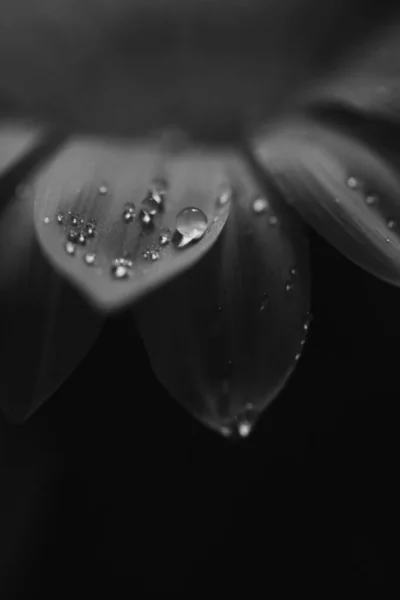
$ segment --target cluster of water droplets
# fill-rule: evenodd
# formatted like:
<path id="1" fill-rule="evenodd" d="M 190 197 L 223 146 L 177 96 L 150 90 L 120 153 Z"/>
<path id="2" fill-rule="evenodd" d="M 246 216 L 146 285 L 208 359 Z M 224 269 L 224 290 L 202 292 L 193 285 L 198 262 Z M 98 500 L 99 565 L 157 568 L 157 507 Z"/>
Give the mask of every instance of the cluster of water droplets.
<path id="1" fill-rule="evenodd" d="M 91 218 L 87 219 L 78 213 L 71 211 L 65 212 L 58 210 L 55 217 L 56 224 L 62 228 L 65 236 L 63 244 L 65 252 L 70 256 L 75 256 L 79 247 L 83 248 L 95 238 L 97 234 L 97 224 L 96 220 Z M 86 264 L 91 265 L 95 264 L 95 253 L 89 252 L 83 255 L 83 259 Z M 49 224 L 52 220 L 48 217 L 44 217 L 44 223 Z"/>
<path id="2" fill-rule="evenodd" d="M 346 181 L 347 186 L 352 190 L 359 192 L 363 194 L 364 200 L 367 206 L 377 209 L 380 205 L 381 201 L 379 195 L 375 192 L 368 189 L 364 182 L 360 179 L 354 176 L 349 176 Z M 386 216 L 386 225 L 390 231 L 398 231 L 398 225 L 397 221 L 390 216 Z M 385 239 L 387 243 L 390 243 L 390 240 L 387 236 Z"/>
<path id="3" fill-rule="evenodd" d="M 252 208 L 253 212 L 257 215 L 262 215 L 270 211 L 271 209 L 269 201 L 265 197 L 261 196 L 254 199 L 252 204 Z M 274 226 L 278 224 L 278 217 L 273 214 L 269 214 L 268 221 L 269 225 Z"/>

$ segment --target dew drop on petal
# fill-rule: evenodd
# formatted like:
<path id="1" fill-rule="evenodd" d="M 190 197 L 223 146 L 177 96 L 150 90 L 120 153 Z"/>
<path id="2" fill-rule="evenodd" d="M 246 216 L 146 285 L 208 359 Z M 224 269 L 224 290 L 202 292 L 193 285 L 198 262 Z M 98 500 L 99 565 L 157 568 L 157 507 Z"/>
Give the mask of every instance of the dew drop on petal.
<path id="1" fill-rule="evenodd" d="M 287 283 L 286 281 L 285 288 L 286 292 L 289 292 L 293 290 L 294 286 L 294 284 L 292 282 L 288 281 Z"/>
<path id="2" fill-rule="evenodd" d="M 75 230 L 71 230 L 70 232 L 69 230 L 67 237 L 68 241 L 72 243 L 76 243 L 78 238 L 78 232 Z"/>
<path id="3" fill-rule="evenodd" d="M 392 230 L 396 229 L 397 225 L 396 221 L 392 219 L 390 219 L 387 221 L 387 225 L 390 230 Z"/>
<path id="4" fill-rule="evenodd" d="M 170 229 L 166 228 L 165 228 L 160 231 L 159 242 L 160 246 L 165 246 L 169 244 L 171 240 L 172 236 L 172 233 Z"/>
<path id="5" fill-rule="evenodd" d="M 91 266 L 95 265 L 96 255 L 95 253 L 87 252 L 83 257 L 83 259 L 86 265 Z"/>
<path id="6" fill-rule="evenodd" d="M 295 360 L 298 361 L 300 359 L 301 355 L 301 353 L 297 353 L 295 356 Z"/>
<path id="7" fill-rule="evenodd" d="M 290 274 L 293 278 L 294 277 L 297 275 L 297 271 L 296 267 L 292 267 L 290 270 Z"/>
<path id="8" fill-rule="evenodd" d="M 123 219 L 125 223 L 129 223 L 133 221 L 136 215 L 136 209 L 134 203 L 127 203 L 124 205 L 123 214 Z"/>
<path id="9" fill-rule="evenodd" d="M 43 221 L 45 225 L 46 224 L 49 224 L 50 222 L 50 218 L 48 217 L 44 217 Z"/>
<path id="10" fill-rule="evenodd" d="M 98 189 L 99 194 L 104 195 L 106 195 L 108 193 L 108 189 L 106 185 L 102 184 Z"/>
<path id="11" fill-rule="evenodd" d="M 129 273 L 129 269 L 125 266 L 122 264 L 112 264 L 111 269 L 111 274 L 113 278 L 119 280 L 128 279 L 130 274 Z"/>
<path id="12" fill-rule="evenodd" d="M 73 227 L 78 227 L 81 219 L 79 215 L 72 213 L 69 214 L 70 220 L 70 225 Z"/>
<path id="13" fill-rule="evenodd" d="M 248 437 L 251 432 L 252 428 L 252 426 L 250 422 L 246 420 L 244 420 L 239 422 L 237 426 L 238 434 L 243 438 Z"/>
<path id="14" fill-rule="evenodd" d="M 56 219 L 58 224 L 60 225 L 64 224 L 65 218 L 64 214 L 60 212 L 57 212 Z"/>
<path id="15" fill-rule="evenodd" d="M 71 256 L 74 256 L 76 252 L 76 245 L 70 241 L 66 241 L 64 245 L 64 248 L 67 254 Z"/>
<path id="16" fill-rule="evenodd" d="M 96 233 L 95 228 L 91 226 L 87 226 L 86 229 L 86 237 L 89 238 L 94 238 Z"/>
<path id="17" fill-rule="evenodd" d="M 268 201 L 264 198 L 258 198 L 254 200 L 252 207 L 254 213 L 259 214 L 263 213 L 268 209 L 269 205 Z"/>
<path id="18" fill-rule="evenodd" d="M 217 207 L 220 208 L 227 206 L 230 202 L 232 198 L 233 194 L 232 190 L 228 188 L 222 191 L 217 198 L 216 203 Z"/>
<path id="19" fill-rule="evenodd" d="M 278 221 L 278 218 L 275 216 L 273 215 L 269 217 L 268 222 L 269 224 L 273 226 L 277 225 Z"/>
<path id="20" fill-rule="evenodd" d="M 148 229 L 152 227 L 153 225 L 153 219 L 149 212 L 148 211 L 143 209 L 140 213 L 140 222 L 142 226 L 144 229 Z"/>
<path id="21" fill-rule="evenodd" d="M 347 180 L 347 186 L 351 189 L 356 189 L 360 187 L 360 183 L 357 178 L 353 177 L 355 176 L 349 176 Z"/>
<path id="22" fill-rule="evenodd" d="M 379 197 L 375 194 L 368 194 L 365 198 L 365 200 L 366 204 L 370 206 L 378 204 L 379 200 Z"/>
<path id="23" fill-rule="evenodd" d="M 176 221 L 176 228 L 179 234 L 186 240 L 192 241 L 201 239 L 207 230 L 208 221 L 206 215 L 199 209 L 191 207 L 183 209 L 177 216 Z"/>
<path id="24" fill-rule="evenodd" d="M 87 240 L 85 234 L 81 232 L 78 236 L 76 240 L 76 243 L 83 246 L 86 245 Z"/>

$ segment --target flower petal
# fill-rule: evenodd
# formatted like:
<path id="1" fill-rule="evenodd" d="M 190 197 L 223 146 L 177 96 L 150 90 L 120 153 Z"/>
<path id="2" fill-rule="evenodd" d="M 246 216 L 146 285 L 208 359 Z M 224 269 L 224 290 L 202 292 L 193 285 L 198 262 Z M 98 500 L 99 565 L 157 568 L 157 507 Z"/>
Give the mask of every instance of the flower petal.
<path id="1" fill-rule="evenodd" d="M 400 178 L 390 164 L 369 146 L 361 143 L 350 135 L 312 121 L 289 123 L 284 130 L 258 138 L 253 145 L 254 151 L 264 169 L 272 175 L 288 203 L 294 206 L 306 221 L 340 251 L 358 265 L 387 282 L 400 286 Z"/>
<path id="2" fill-rule="evenodd" d="M 309 320 L 308 312 L 309 292 L 308 247 L 301 223 L 285 204 L 268 181 L 257 181 L 248 168 L 238 161 L 234 191 L 235 197 L 227 223 L 221 235 L 209 253 L 192 269 L 137 305 L 134 313 L 154 370 L 160 381 L 175 398 L 202 423 L 224 435 L 236 434 L 246 436 L 259 415 L 283 388 L 300 357 Z"/>
<path id="3" fill-rule="evenodd" d="M 32 125 L 18 125 L 7 122 L 2 122 L 0 128 L 0 173 L 7 168 L 19 157 L 31 147 L 41 134 L 39 128 Z"/>
<path id="4" fill-rule="evenodd" d="M 308 94 L 307 102 L 312 104 L 324 102 L 341 104 L 352 108 L 361 113 L 379 115 L 398 120 L 400 116 L 400 25 L 397 20 L 392 24 L 385 28 L 381 35 L 370 45 L 368 50 L 349 63 L 327 82 L 326 81 Z"/>
<path id="5" fill-rule="evenodd" d="M 100 331 L 103 319 L 89 308 L 82 298 L 64 281 L 57 275 L 42 253 L 36 239 L 33 221 L 33 204 L 28 192 L 17 196 L 14 203 L 9 205 L 0 222 L 0 248 L 1 252 L 0 269 L 0 407 L 13 422 L 21 422 L 28 418 L 63 382 L 85 356 Z M 9 248 L 14 248 L 13 260 L 8 260 Z M 21 238 L 22 242 L 16 245 L 15 240 Z M 0 194 L 3 186 L 0 178 Z"/>
<path id="6" fill-rule="evenodd" d="M 134 300 L 191 265 L 207 251 L 219 235 L 228 214 L 229 202 L 220 202 L 229 192 L 232 156 L 226 152 L 210 152 L 189 146 L 182 138 L 176 135 L 135 143 L 93 143 L 82 141 L 71 142 L 52 164 L 33 181 L 35 200 L 35 220 L 40 243 L 54 266 L 84 291 L 91 302 L 102 309 L 112 309 Z"/>

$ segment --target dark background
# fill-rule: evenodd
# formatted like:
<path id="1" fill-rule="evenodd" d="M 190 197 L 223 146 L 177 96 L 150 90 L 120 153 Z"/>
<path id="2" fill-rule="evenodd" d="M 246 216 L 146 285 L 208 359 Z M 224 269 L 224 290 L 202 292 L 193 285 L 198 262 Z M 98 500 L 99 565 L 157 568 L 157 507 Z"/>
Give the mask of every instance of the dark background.
<path id="1" fill-rule="evenodd" d="M 156 593 L 212 594 L 254 597 L 291 589 L 302 592 L 350 589 L 348 585 L 386 586 L 391 574 L 391 545 L 397 539 L 393 525 L 398 503 L 395 493 L 399 444 L 397 416 L 400 366 L 400 291 L 369 276 L 312 234 L 313 289 L 312 310 L 314 316 L 306 349 L 297 370 L 282 395 L 270 406 L 250 439 L 234 444 L 200 426 L 162 389 L 152 374 L 142 344 L 123 314 L 109 321 L 92 352 L 58 393 L 22 428 L 0 420 L 1 455 L 4 460 L 0 475 L 0 572 L 3 577 L 0 599 L 58 597 L 65 593 L 94 596 L 103 592 L 118 599 Z"/>

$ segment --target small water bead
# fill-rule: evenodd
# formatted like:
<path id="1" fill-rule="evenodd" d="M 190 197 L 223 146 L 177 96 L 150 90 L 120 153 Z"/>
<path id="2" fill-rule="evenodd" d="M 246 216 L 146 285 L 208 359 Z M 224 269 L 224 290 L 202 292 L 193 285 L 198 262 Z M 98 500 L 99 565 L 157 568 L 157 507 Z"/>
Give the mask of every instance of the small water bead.
<path id="1" fill-rule="evenodd" d="M 95 228 L 89 225 L 86 226 L 86 231 L 85 231 L 87 239 L 88 238 L 94 238 L 96 234 L 96 232 Z"/>
<path id="2" fill-rule="evenodd" d="M 115 279 L 119 280 L 128 279 L 130 275 L 129 269 L 125 266 L 121 264 L 112 264 L 111 269 L 111 274 Z"/>
<path id="3" fill-rule="evenodd" d="M 112 261 L 112 266 L 116 267 L 118 266 L 122 266 L 128 269 L 132 269 L 133 267 L 133 262 L 129 257 L 125 256 L 126 257 L 121 257 L 117 258 Z"/>
<path id="4" fill-rule="evenodd" d="M 82 232 L 80 232 L 77 238 L 76 243 L 82 246 L 86 245 L 87 241 L 85 234 Z"/>
<path id="5" fill-rule="evenodd" d="M 222 208 L 226 206 L 231 202 L 233 195 L 233 194 L 232 190 L 228 188 L 222 191 L 217 198 L 216 204 L 218 208 Z"/>
<path id="6" fill-rule="evenodd" d="M 83 257 L 84 262 L 89 266 L 93 266 L 95 264 L 96 258 L 96 254 L 94 253 L 86 253 Z"/>
<path id="7" fill-rule="evenodd" d="M 353 177 L 355 176 L 349 176 L 347 180 L 347 186 L 351 189 L 356 189 L 360 187 L 360 183 L 357 178 Z"/>
<path id="8" fill-rule="evenodd" d="M 123 214 L 123 219 L 125 223 L 129 223 L 133 221 L 136 215 L 136 208 L 134 204 L 132 203 L 127 203 L 124 205 Z"/>
<path id="9" fill-rule="evenodd" d="M 45 225 L 46 224 L 49 224 L 50 222 L 50 218 L 48 217 L 44 217 L 43 221 Z"/>
<path id="10" fill-rule="evenodd" d="M 297 275 L 297 269 L 296 267 L 292 267 L 290 270 L 290 274 L 293 278 L 294 277 Z"/>
<path id="11" fill-rule="evenodd" d="M 140 220 L 141 225 L 146 229 L 151 228 L 153 225 L 153 218 L 149 213 L 148 211 L 143 209 L 144 210 L 141 210 L 139 218 Z"/>
<path id="12" fill-rule="evenodd" d="M 268 209 L 269 205 L 268 201 L 264 198 L 258 198 L 256 199 L 255 199 L 252 206 L 253 212 L 257 214 L 261 214 L 265 212 Z"/>
<path id="13" fill-rule="evenodd" d="M 160 209 L 160 204 L 154 200 L 153 196 L 149 195 L 143 200 L 142 204 L 145 210 L 153 217 L 157 214 Z"/>
<path id="14" fill-rule="evenodd" d="M 217 311 L 218 312 L 222 312 L 223 309 L 221 305 L 218 305 L 216 309 Z"/>
<path id="15" fill-rule="evenodd" d="M 56 220 L 59 225 L 63 225 L 65 220 L 65 217 L 63 213 L 59 212 L 58 212 L 56 216 Z"/>
<path id="16" fill-rule="evenodd" d="M 70 230 L 68 233 L 67 237 L 68 241 L 72 243 L 76 243 L 79 235 L 77 231 L 75 230 Z"/>
<path id="17" fill-rule="evenodd" d="M 273 215 L 269 217 L 268 222 L 270 225 L 274 226 L 278 224 L 278 218 L 275 216 Z"/>
<path id="18" fill-rule="evenodd" d="M 202 238 L 207 230 L 208 222 L 206 215 L 199 209 L 192 207 L 183 209 L 177 216 L 176 221 L 176 228 L 178 232 L 186 242 L 185 245 L 190 241 L 198 240 Z"/>
<path id="19" fill-rule="evenodd" d="M 106 185 L 102 184 L 104 185 L 101 185 L 98 189 L 99 193 L 102 195 L 106 195 L 108 193 L 108 189 Z"/>
<path id="20" fill-rule="evenodd" d="M 302 339 L 300 343 L 302 346 L 305 345 L 306 341 L 305 339 Z"/>
<path id="21" fill-rule="evenodd" d="M 390 218 L 387 222 L 387 225 L 390 230 L 393 230 L 397 228 L 397 222 L 395 220 L 391 219 Z"/>
<path id="22" fill-rule="evenodd" d="M 73 213 L 69 213 L 70 221 L 70 225 L 73 227 L 78 227 L 81 223 L 81 217 L 78 215 Z"/>
<path id="23" fill-rule="evenodd" d="M 73 243 L 69 241 L 68 241 L 64 244 L 64 248 L 67 254 L 71 256 L 74 256 L 76 252 L 76 245 Z"/>
<path id="24" fill-rule="evenodd" d="M 155 261 L 159 259 L 160 258 L 160 254 L 158 250 L 150 249 L 148 249 L 143 253 L 143 257 L 146 259 L 151 259 L 149 260 Z"/>
<path id="25" fill-rule="evenodd" d="M 294 286 L 294 284 L 292 282 L 288 281 L 287 283 L 286 281 L 285 288 L 286 292 L 289 292 L 293 290 Z"/>
<path id="26" fill-rule="evenodd" d="M 379 197 L 375 194 L 368 194 L 365 198 L 365 200 L 366 204 L 370 206 L 378 204 L 379 200 Z"/>
<path id="27" fill-rule="evenodd" d="M 299 354 L 298 352 L 295 356 L 295 361 L 298 361 L 300 359 L 301 355 L 300 351 Z"/>
<path id="28" fill-rule="evenodd" d="M 252 426 L 250 422 L 246 420 L 244 420 L 239 422 L 237 426 L 238 434 L 243 438 L 248 437 L 251 432 L 252 428 Z"/>
<path id="29" fill-rule="evenodd" d="M 172 236 L 172 233 L 170 229 L 166 228 L 165 228 L 160 231 L 159 242 L 160 246 L 165 246 L 169 244 L 171 240 Z"/>

